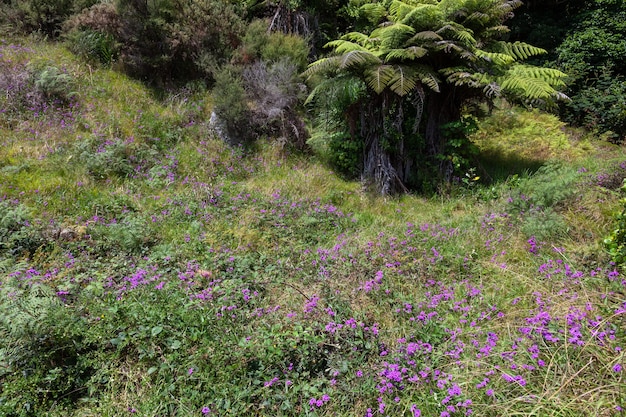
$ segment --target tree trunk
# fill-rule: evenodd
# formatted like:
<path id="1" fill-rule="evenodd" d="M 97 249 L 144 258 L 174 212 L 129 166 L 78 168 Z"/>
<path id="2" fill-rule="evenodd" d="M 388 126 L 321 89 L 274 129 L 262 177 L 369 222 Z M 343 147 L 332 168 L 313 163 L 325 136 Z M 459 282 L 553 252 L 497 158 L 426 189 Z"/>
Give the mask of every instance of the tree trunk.
<path id="1" fill-rule="evenodd" d="M 367 102 L 362 102 L 359 114 L 360 135 L 364 141 L 362 178 L 366 181 L 372 181 L 382 195 L 394 194 L 400 191 L 408 191 L 405 185 L 406 180 L 410 172 L 410 163 L 405 156 L 405 145 L 402 133 L 404 118 L 401 99 L 390 93 L 384 93 Z"/>
<path id="2" fill-rule="evenodd" d="M 427 106 L 427 118 L 424 136 L 426 144 L 427 157 L 437 164 L 439 173 L 443 181 L 451 181 L 453 172 L 453 166 L 451 161 L 446 159 L 441 159 L 446 149 L 446 139 L 442 133 L 442 126 L 461 119 L 461 110 L 455 97 L 455 88 L 442 90 L 440 93 L 433 93 L 429 94 Z"/>

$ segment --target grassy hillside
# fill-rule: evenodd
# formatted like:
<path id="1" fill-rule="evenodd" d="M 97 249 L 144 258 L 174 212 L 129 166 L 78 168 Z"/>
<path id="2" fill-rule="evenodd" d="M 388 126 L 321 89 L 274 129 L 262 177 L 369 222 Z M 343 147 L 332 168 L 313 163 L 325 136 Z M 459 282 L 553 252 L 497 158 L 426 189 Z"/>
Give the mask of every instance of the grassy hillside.
<path id="1" fill-rule="evenodd" d="M 482 122 L 474 140 L 482 151 L 475 168 L 443 194 L 431 198 L 412 195 L 386 199 L 370 194 L 359 183 L 343 181 L 313 155 L 293 153 L 265 141 L 251 150 L 227 148 L 208 129 L 211 95 L 197 86 L 158 95 L 113 71 L 86 65 L 58 46 L 22 40 L 3 40 L 0 44 L 0 83 L 6 94 L 0 97 L 0 416 L 202 416 L 343 416 L 388 415 L 392 416 L 619 415 L 626 404 L 626 279 L 605 254 L 600 242 L 614 228 L 613 214 L 621 208 L 619 189 L 626 174 L 625 150 L 567 130 L 554 116 L 504 107 Z"/>

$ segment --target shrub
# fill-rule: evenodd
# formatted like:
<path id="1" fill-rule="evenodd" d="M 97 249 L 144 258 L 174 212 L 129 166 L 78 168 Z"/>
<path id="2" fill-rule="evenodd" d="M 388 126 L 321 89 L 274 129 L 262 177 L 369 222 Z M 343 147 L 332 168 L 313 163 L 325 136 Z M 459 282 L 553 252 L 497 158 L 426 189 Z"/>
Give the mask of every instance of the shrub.
<path id="1" fill-rule="evenodd" d="M 218 129 L 221 136 L 232 144 L 242 143 L 253 139 L 252 132 L 250 125 L 250 113 L 247 106 L 246 99 L 246 94 L 243 84 L 243 80 L 234 67 L 226 67 L 216 74 L 215 78 L 216 82 L 213 92 L 214 102 L 214 112 L 220 120 L 222 125 Z"/>
<path id="2" fill-rule="evenodd" d="M 304 147 L 308 134 L 304 125 L 297 112 L 297 107 L 305 90 L 305 86 L 299 81 L 297 67 L 291 60 L 284 59 L 268 65 L 263 61 L 259 61 L 244 70 L 243 74 L 244 88 L 246 92 L 246 97 L 251 104 L 252 123 L 256 130 L 271 137 L 277 137 L 285 143 L 292 143 L 300 148 Z"/>
<path id="3" fill-rule="evenodd" d="M 79 158 L 86 167 L 88 172 L 94 179 L 103 180 L 112 177 L 117 177 L 124 178 L 129 176 L 133 173 L 134 169 L 130 159 L 130 148 L 122 139 L 115 139 L 108 141 L 101 141 L 96 137 L 86 140 L 78 144 L 78 148 Z"/>
<path id="4" fill-rule="evenodd" d="M 622 141 L 626 135 L 626 90 L 624 79 L 626 75 L 622 63 L 626 55 L 626 29 L 623 23 L 626 18 L 626 4 L 618 0 L 594 0 L 586 3 L 586 8 L 580 15 L 574 30 L 567 36 L 557 50 L 559 64 L 570 76 L 568 93 L 572 101 L 561 106 L 563 117 L 570 123 L 592 129 L 600 133 L 608 133 L 608 137 L 614 141 Z"/>
<path id="5" fill-rule="evenodd" d="M 626 262 L 626 199 L 622 199 L 621 202 L 623 210 L 614 216 L 614 228 L 610 234 L 604 240 L 604 246 L 615 263 L 622 265 Z M 626 192 L 626 181 L 622 187 L 622 192 Z"/>
<path id="6" fill-rule="evenodd" d="M 268 32 L 268 23 L 263 20 L 254 20 L 248 26 L 245 34 L 242 39 L 242 44 L 235 53 L 234 57 L 235 61 L 245 65 L 261 60 L 267 63 L 273 63 L 287 59 L 294 64 L 299 72 L 303 71 L 308 63 L 309 47 L 305 39 L 299 36 L 280 32 Z"/>

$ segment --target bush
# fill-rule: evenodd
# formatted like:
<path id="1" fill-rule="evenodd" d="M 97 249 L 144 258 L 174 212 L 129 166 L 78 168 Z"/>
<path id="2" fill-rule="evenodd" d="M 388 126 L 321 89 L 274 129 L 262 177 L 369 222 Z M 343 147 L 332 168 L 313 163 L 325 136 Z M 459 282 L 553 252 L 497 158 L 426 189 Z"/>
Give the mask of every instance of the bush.
<path id="1" fill-rule="evenodd" d="M 299 36 L 275 32 L 268 33 L 268 23 L 263 20 L 254 20 L 248 26 L 245 34 L 242 40 L 242 44 L 235 53 L 234 58 L 236 62 L 244 65 L 248 65 L 260 60 L 269 64 L 287 59 L 296 66 L 299 73 L 305 69 L 308 62 L 309 48 L 305 39 Z"/>
<path id="2" fill-rule="evenodd" d="M 250 122 L 251 116 L 246 103 L 246 94 L 241 76 L 234 67 L 226 67 L 216 74 L 215 78 L 216 83 L 212 94 L 214 98 L 214 112 L 223 124 L 222 132 L 219 132 L 223 139 L 227 139 L 232 145 L 245 142 L 254 139 L 253 133 L 250 126 Z"/>
<path id="3" fill-rule="evenodd" d="M 621 202 L 623 210 L 614 216 L 614 228 L 610 235 L 605 238 L 603 242 L 605 247 L 612 259 L 616 264 L 622 265 L 626 263 L 626 199 L 622 199 Z M 621 189 L 623 193 L 626 192 L 626 181 Z"/>
<path id="4" fill-rule="evenodd" d="M 624 79 L 626 75 L 622 64 L 626 56 L 626 28 L 623 23 L 626 19 L 626 4 L 619 0 L 596 0 L 587 3 L 586 10 L 579 15 L 579 20 L 573 31 L 565 39 L 557 50 L 558 56 L 558 63 L 570 76 L 568 94 L 573 100 L 561 106 L 562 116 L 570 123 L 592 129 L 600 133 L 608 133 L 609 138 L 615 141 L 622 141 L 626 135 L 626 89 Z"/>

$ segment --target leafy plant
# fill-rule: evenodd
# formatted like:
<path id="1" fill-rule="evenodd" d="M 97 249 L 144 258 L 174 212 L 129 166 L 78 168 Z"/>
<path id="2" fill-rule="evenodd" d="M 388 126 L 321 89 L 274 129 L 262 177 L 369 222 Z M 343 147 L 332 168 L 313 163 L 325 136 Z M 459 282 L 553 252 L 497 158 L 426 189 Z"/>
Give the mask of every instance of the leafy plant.
<path id="1" fill-rule="evenodd" d="M 53 100 L 62 103 L 68 103 L 76 96 L 76 92 L 74 90 L 75 82 L 72 76 L 65 71 L 53 66 L 46 66 L 41 69 L 36 70 L 34 73 L 34 84 L 38 91 L 42 93 L 45 98 L 52 101 Z"/>
<path id="2" fill-rule="evenodd" d="M 85 394 L 86 385 L 95 369 L 84 355 L 90 348 L 82 340 L 85 329 L 83 320 L 65 307 L 52 289 L 42 284 L 23 287 L 15 281 L 5 281 L 1 287 L 2 299 L 0 303 L 0 334 L 3 340 L 3 346 L 0 350 L 0 378 L 3 382 L 0 397 L 0 412 L 7 416 L 36 416 L 55 405 L 60 408 L 72 404 Z"/>
<path id="3" fill-rule="evenodd" d="M 621 212 L 614 215 L 614 224 L 613 229 L 609 235 L 602 241 L 611 258 L 616 264 L 623 265 L 626 261 L 626 199 L 622 199 L 621 203 L 624 208 Z M 626 184 L 625 182 L 621 189 L 622 193 L 626 192 Z"/>
<path id="4" fill-rule="evenodd" d="M 328 44 L 333 50 L 332 56 L 315 61 L 305 73 L 310 76 L 327 73 L 331 78 L 341 75 L 343 79 L 356 78 L 368 85 L 367 100 L 350 104 L 355 111 L 346 110 L 351 126 L 359 126 L 358 136 L 365 146 L 362 176 L 374 181 L 382 194 L 407 190 L 406 183 L 415 172 L 411 153 L 416 150 L 407 132 L 421 135 L 424 143 L 421 150 L 444 179 L 452 169 L 452 161 L 436 164 L 434 159 L 444 151 L 446 140 L 442 133 L 442 126 L 461 120 L 463 106 L 470 101 L 490 102 L 500 96 L 516 99 L 550 102 L 560 97 L 557 88 L 562 87 L 565 74 L 557 70 L 526 65 L 520 62 L 546 51 L 523 42 L 508 42 L 502 39 L 508 28 L 503 24 L 521 2 L 515 1 L 474 1 L 432 2 L 409 3 L 399 2 L 365 3 L 359 10 L 377 28 L 364 32 L 351 32 Z M 357 138 L 356 129 L 351 127 L 351 134 Z"/>

